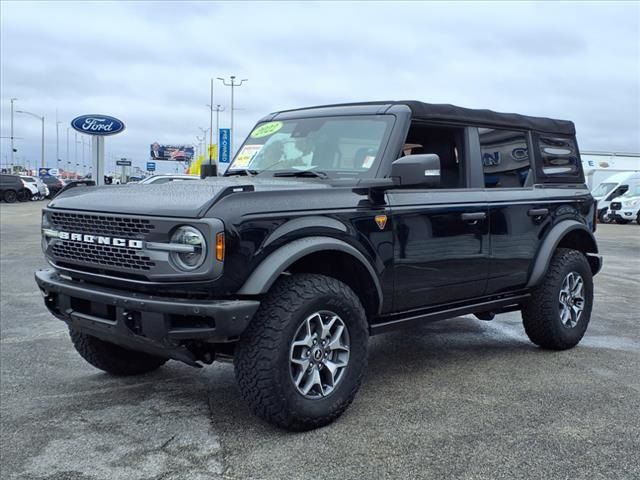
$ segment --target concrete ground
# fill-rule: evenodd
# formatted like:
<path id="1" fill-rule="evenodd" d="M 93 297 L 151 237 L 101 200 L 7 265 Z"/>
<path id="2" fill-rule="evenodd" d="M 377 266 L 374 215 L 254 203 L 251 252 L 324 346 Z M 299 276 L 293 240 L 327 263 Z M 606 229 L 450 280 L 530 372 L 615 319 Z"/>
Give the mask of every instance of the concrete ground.
<path id="1" fill-rule="evenodd" d="M 368 374 L 354 404 L 335 424 L 299 435 L 277 430 L 255 418 L 244 405 L 235 384 L 231 365 L 220 363 L 199 371 L 172 361 L 155 373 L 133 378 L 112 378 L 89 366 L 74 352 L 63 324 L 46 313 L 31 272 L 45 266 L 40 249 L 39 210 L 45 203 L 0 204 L 1 295 L 0 352 L 0 476 L 4 479 L 289 479 L 433 478 L 478 479 L 640 479 L 640 225 L 599 225 L 597 235 L 606 266 L 596 280 L 595 304 L 591 324 L 581 345 L 567 352 L 545 352 L 533 346 L 525 336 L 518 313 L 499 316 L 491 323 L 466 317 L 372 338 Z"/>

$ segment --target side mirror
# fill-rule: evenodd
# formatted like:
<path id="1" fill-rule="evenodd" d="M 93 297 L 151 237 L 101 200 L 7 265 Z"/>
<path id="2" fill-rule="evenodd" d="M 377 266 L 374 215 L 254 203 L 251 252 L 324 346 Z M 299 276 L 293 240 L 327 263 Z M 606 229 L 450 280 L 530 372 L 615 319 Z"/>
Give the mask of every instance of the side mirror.
<path id="1" fill-rule="evenodd" d="M 435 187 L 440 185 L 440 160 L 438 154 L 418 154 L 414 155 L 410 155 L 400 158 L 392 163 L 391 170 L 391 175 L 396 185 L 408 186 L 413 185 L 427 187 Z"/>

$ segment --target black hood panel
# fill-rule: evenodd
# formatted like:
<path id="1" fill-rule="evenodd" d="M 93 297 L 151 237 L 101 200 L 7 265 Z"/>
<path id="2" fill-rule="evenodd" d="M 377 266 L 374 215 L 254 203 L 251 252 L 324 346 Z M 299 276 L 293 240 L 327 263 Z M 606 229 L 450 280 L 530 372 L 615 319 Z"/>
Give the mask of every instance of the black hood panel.
<path id="1" fill-rule="evenodd" d="M 190 218 L 200 218 L 219 199 L 232 193 L 240 195 L 246 194 L 241 190 L 267 191 L 265 190 L 317 189 L 330 188 L 330 186 L 317 181 L 247 177 L 214 177 L 203 180 L 173 182 L 157 185 L 134 184 L 97 187 L 77 187 L 64 192 L 49 203 L 49 208 L 110 213 Z"/>

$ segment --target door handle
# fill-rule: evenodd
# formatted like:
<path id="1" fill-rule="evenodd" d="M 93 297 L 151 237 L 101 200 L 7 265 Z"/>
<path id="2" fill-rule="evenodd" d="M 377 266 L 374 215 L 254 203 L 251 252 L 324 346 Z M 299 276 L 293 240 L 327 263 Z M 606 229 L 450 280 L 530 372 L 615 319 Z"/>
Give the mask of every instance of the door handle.
<path id="1" fill-rule="evenodd" d="M 466 222 L 475 223 L 476 223 L 480 220 L 485 220 L 487 215 L 486 212 L 474 212 L 472 213 L 462 213 L 461 215 L 461 219 Z"/>
<path id="2" fill-rule="evenodd" d="M 549 214 L 549 209 L 547 208 L 536 208 L 528 210 L 527 215 L 533 217 L 537 217 L 544 216 Z"/>

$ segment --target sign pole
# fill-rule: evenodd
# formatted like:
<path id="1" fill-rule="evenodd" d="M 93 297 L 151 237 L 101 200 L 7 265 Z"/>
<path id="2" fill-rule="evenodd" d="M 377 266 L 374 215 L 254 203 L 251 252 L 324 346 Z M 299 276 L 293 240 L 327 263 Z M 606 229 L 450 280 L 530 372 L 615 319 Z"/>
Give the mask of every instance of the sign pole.
<path id="1" fill-rule="evenodd" d="M 94 179 L 96 185 L 100 186 L 104 185 L 104 136 L 92 136 L 92 167 Z"/>

